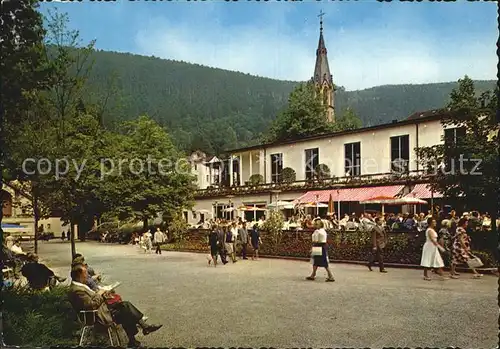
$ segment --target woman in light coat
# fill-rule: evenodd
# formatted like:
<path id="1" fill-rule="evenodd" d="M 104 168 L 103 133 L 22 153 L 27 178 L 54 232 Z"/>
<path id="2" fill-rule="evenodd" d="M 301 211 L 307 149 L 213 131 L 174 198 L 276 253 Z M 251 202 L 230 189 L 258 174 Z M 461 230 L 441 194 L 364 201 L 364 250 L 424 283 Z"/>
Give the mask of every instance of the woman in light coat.
<path id="1" fill-rule="evenodd" d="M 312 235 L 312 247 L 313 245 L 312 253 L 313 267 L 312 274 L 305 279 L 310 280 L 315 280 L 316 274 L 318 267 L 322 267 L 326 269 L 328 276 L 325 282 L 331 282 L 335 281 L 332 273 L 329 267 L 328 253 L 327 236 L 323 223 L 321 219 L 316 219 L 314 222 L 314 226 L 316 229 Z"/>

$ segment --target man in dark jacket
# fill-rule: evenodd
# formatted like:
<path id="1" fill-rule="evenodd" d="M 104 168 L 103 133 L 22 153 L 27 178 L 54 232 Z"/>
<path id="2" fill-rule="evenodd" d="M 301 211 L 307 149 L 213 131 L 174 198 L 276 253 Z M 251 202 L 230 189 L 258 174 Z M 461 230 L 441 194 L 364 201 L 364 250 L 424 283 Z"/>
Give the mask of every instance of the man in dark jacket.
<path id="1" fill-rule="evenodd" d="M 245 226 L 245 223 L 241 222 L 239 222 L 238 227 L 238 237 L 240 240 L 242 248 L 242 258 L 243 260 L 247 260 L 247 246 L 249 241 L 248 236 L 248 232 Z"/>
<path id="2" fill-rule="evenodd" d="M 221 261 L 224 265 L 227 264 L 227 254 L 225 248 L 225 235 L 222 227 L 220 226 L 218 226 L 214 229 L 216 229 L 217 233 L 219 248 L 219 252 L 221 259 Z"/>
<path id="3" fill-rule="evenodd" d="M 372 271 L 372 267 L 374 263 L 374 259 L 375 255 L 377 256 L 379 267 L 380 272 L 383 273 L 387 272 L 384 267 L 383 257 L 385 246 L 386 246 L 387 238 L 386 234 L 382 226 L 382 221 L 380 217 L 377 217 L 375 220 L 376 224 L 372 230 L 372 251 L 367 265 L 370 271 Z"/>

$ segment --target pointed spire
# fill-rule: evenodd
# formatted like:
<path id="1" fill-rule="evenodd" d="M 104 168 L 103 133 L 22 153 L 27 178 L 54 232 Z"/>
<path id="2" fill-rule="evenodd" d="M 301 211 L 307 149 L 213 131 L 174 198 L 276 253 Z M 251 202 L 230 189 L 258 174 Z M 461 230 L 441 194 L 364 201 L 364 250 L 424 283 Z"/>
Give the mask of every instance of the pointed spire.
<path id="1" fill-rule="evenodd" d="M 317 51 L 316 52 L 316 61 L 314 74 L 313 79 L 315 83 L 323 84 L 326 79 L 329 84 L 333 83 L 332 82 L 332 77 L 330 73 L 327 55 L 327 51 L 324 40 L 323 35 L 323 17 L 325 13 L 321 11 L 318 17 L 320 17 L 320 34 Z"/>

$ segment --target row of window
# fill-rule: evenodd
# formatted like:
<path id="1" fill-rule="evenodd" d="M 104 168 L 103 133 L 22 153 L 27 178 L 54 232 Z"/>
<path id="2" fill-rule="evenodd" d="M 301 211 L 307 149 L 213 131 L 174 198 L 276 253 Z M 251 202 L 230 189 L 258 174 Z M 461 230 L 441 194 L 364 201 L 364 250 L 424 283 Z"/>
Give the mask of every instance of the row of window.
<path id="1" fill-rule="evenodd" d="M 409 146 L 409 135 L 391 137 L 390 141 L 391 145 L 391 170 L 396 172 L 405 173 L 409 172 L 409 157 L 410 153 Z M 346 176 L 357 176 L 361 175 L 361 142 L 355 142 L 353 143 L 348 143 L 344 145 L 344 170 Z M 305 179 L 309 180 L 314 178 L 316 169 L 319 164 L 319 148 L 305 149 Z M 271 182 L 279 182 L 282 180 L 283 160 L 283 153 L 270 154 L 271 160 Z"/>
<path id="2" fill-rule="evenodd" d="M 409 135 L 403 135 L 399 136 L 390 137 L 391 172 L 404 173 L 409 173 L 410 154 Z M 344 172 L 346 176 L 361 176 L 361 142 L 344 143 Z M 305 179 L 309 180 L 314 178 L 316 169 L 320 162 L 319 148 L 305 149 Z M 270 154 L 271 166 L 271 182 L 277 183 L 282 181 L 283 161 L 283 153 Z M 444 138 L 445 148 L 447 149 L 458 143 L 460 139 L 465 136 L 465 128 L 461 127 L 457 128 L 444 129 Z M 222 173 L 216 172 L 210 179 L 207 174 L 207 180 L 212 179 L 212 182 L 218 183 L 220 181 L 229 181 L 228 171 L 223 170 Z M 233 182 L 239 184 L 238 164 L 233 162 L 233 174 L 234 172 Z M 227 162 L 226 166 L 229 167 Z"/>
<path id="3" fill-rule="evenodd" d="M 393 136 L 390 140 L 391 166 L 391 172 L 402 173 L 409 173 L 410 156 L 409 135 Z M 361 175 L 361 142 L 355 142 L 353 143 L 348 143 L 344 145 L 344 172 L 346 176 L 357 176 Z M 305 149 L 305 175 L 306 181 L 314 178 L 316 168 L 319 163 L 319 148 Z M 466 129 L 463 127 L 444 129 L 444 137 L 445 149 L 450 149 L 457 145 L 462 138 L 465 137 Z M 271 154 L 271 182 L 280 182 L 282 178 L 281 174 L 283 169 L 283 153 Z M 448 163 L 445 167 L 449 167 Z"/>

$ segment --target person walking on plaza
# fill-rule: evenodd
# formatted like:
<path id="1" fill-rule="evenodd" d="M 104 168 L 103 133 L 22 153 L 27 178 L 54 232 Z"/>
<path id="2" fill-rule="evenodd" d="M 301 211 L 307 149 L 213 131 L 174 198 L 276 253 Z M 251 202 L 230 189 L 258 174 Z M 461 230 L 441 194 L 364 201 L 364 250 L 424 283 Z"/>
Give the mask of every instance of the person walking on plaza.
<path id="1" fill-rule="evenodd" d="M 248 236 L 248 232 L 245 226 L 245 223 L 241 222 L 239 224 L 238 235 L 240 240 L 242 251 L 242 258 L 243 260 L 247 260 L 247 254 Z"/>
<path id="2" fill-rule="evenodd" d="M 218 225 L 214 224 L 209 236 L 209 240 L 210 252 L 211 259 L 208 260 L 208 264 L 210 267 L 212 260 L 215 268 L 217 265 L 217 257 L 219 249 L 219 239 L 218 235 L 217 226 Z"/>
<path id="3" fill-rule="evenodd" d="M 436 220 L 432 217 L 427 219 L 428 227 L 426 231 L 426 241 L 424 244 L 422 252 L 421 263 L 420 263 L 424 268 L 424 280 L 431 281 L 431 279 L 428 275 L 428 271 L 433 268 L 436 269 L 442 280 L 448 279 L 443 276 L 443 269 L 444 265 L 443 260 L 440 254 L 440 250 L 444 250 L 444 248 L 439 244 L 437 240 L 438 236 L 435 230 L 436 224 Z"/>
<path id="4" fill-rule="evenodd" d="M 258 260 L 259 258 L 259 246 L 261 243 L 260 233 L 259 229 L 258 224 L 254 224 L 251 233 L 251 244 L 253 249 L 253 253 L 252 260 Z"/>
<path id="5" fill-rule="evenodd" d="M 143 235 L 144 240 L 145 252 L 146 253 L 151 253 L 152 249 L 152 235 L 149 230 L 146 230 L 146 231 Z"/>
<path id="6" fill-rule="evenodd" d="M 236 259 L 236 255 L 238 251 L 238 247 L 239 239 L 238 237 L 239 233 L 239 228 L 238 230 L 239 223 L 233 222 L 231 226 L 231 232 L 233 239 L 233 249 L 235 257 Z"/>
<path id="7" fill-rule="evenodd" d="M 372 236 L 372 252 L 370 255 L 368 265 L 369 270 L 372 271 L 372 267 L 374 263 L 375 255 L 376 255 L 378 261 L 379 269 L 381 273 L 387 273 L 384 267 L 383 256 L 384 258 L 384 251 L 387 241 L 387 236 L 385 231 L 382 226 L 382 220 L 379 216 L 375 220 L 376 225 L 373 228 L 371 232 Z"/>
<path id="8" fill-rule="evenodd" d="M 232 229 L 232 226 L 228 226 L 225 233 L 225 240 L 224 238 L 225 244 L 225 248 L 226 252 L 231 258 L 233 263 L 237 262 L 236 261 L 235 253 L 234 248 L 235 237 L 234 237 Z"/>
<path id="9" fill-rule="evenodd" d="M 315 280 L 316 274 L 318 267 L 323 267 L 327 272 L 328 278 L 324 281 L 331 282 L 335 281 L 332 273 L 329 267 L 328 253 L 327 236 L 323 223 L 319 218 L 314 221 L 314 226 L 316 229 L 312 235 L 312 253 L 313 267 L 312 274 L 305 279 L 310 280 Z"/>
<path id="10" fill-rule="evenodd" d="M 162 254 L 161 247 L 165 240 L 165 237 L 163 231 L 162 233 L 159 227 L 158 227 L 154 235 L 154 243 L 156 247 L 156 249 L 155 253 L 160 255 Z"/>
<path id="11" fill-rule="evenodd" d="M 467 218 L 461 218 L 458 223 L 458 225 L 453 243 L 452 250 L 451 272 L 451 277 L 456 279 L 459 275 L 456 271 L 456 264 L 466 264 L 472 258 L 470 244 L 470 238 L 467 234 L 466 231 L 468 224 Z M 477 270 L 473 268 L 470 269 L 474 272 L 473 278 L 481 278 L 483 275 L 477 272 Z"/>
<path id="12" fill-rule="evenodd" d="M 221 261 L 223 265 L 227 264 L 227 252 L 225 249 L 225 227 L 216 224 L 216 228 L 215 229 L 217 233 L 218 243 L 218 250 L 220 255 Z"/>

